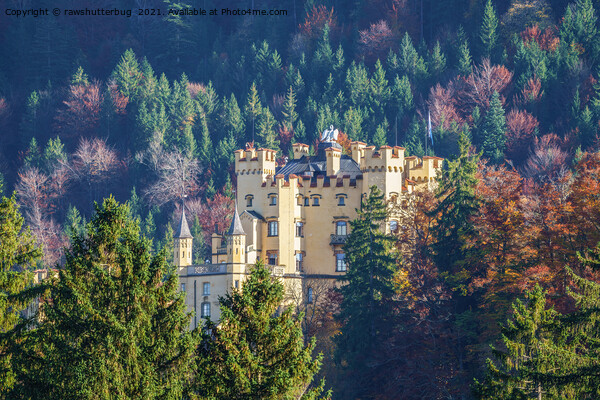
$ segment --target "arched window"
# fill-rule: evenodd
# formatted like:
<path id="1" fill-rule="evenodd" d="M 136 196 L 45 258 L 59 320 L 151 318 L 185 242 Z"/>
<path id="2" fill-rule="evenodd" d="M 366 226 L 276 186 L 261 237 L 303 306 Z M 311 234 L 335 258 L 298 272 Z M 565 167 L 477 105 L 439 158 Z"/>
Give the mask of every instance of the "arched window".
<path id="1" fill-rule="evenodd" d="M 211 315 L 211 307 L 209 302 L 203 302 L 201 305 L 201 317 L 204 318 L 209 318 Z"/>
<path id="2" fill-rule="evenodd" d="M 313 288 L 309 287 L 307 291 L 307 303 L 311 304 L 312 302 L 313 304 Z"/>

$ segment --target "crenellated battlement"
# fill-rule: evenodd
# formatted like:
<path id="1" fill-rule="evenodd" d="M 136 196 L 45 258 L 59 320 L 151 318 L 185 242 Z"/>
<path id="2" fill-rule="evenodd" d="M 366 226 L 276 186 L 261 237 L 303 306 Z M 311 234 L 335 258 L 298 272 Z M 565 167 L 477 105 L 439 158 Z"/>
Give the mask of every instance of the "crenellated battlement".
<path id="1" fill-rule="evenodd" d="M 428 188 L 434 183 L 437 175 L 437 172 L 441 170 L 443 159 L 439 157 L 425 156 L 421 159 L 415 156 L 407 158 L 407 178 L 412 181 L 418 186 L 426 184 Z"/>
<path id="2" fill-rule="evenodd" d="M 292 143 L 293 153 L 293 159 L 299 159 L 303 156 L 308 156 L 309 154 L 309 146 L 305 144 L 301 143 L 294 143 L 293 145 Z"/>
<path id="3" fill-rule="evenodd" d="M 249 148 L 245 150 L 240 149 L 235 151 L 235 171 L 237 175 L 260 175 L 263 179 L 268 175 L 274 175 L 276 170 L 276 151 L 274 150 L 259 148 L 261 149 Z"/>
<path id="4" fill-rule="evenodd" d="M 359 165 L 363 172 L 390 172 L 401 173 L 405 170 L 404 155 L 405 148 L 397 146 L 393 147 L 387 146 L 383 146 L 376 150 L 375 146 L 366 146 L 361 148 L 359 144 L 356 151 L 362 154 Z M 354 157 L 354 150 L 353 152 L 353 159 Z"/>

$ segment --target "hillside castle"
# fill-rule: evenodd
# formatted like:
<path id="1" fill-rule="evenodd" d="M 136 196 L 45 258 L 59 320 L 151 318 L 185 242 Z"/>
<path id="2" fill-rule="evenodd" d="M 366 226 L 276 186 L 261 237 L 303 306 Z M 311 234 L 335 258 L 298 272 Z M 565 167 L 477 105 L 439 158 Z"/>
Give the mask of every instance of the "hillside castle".
<path id="1" fill-rule="evenodd" d="M 210 264 L 192 265 L 192 238 L 184 211 L 175 234 L 174 263 L 178 270 L 182 292 L 186 292 L 186 302 L 190 311 L 195 312 L 191 327 L 196 327 L 204 316 L 219 320 L 218 298 L 232 288 L 238 288 L 246 277 L 250 267 L 259 259 L 271 268 L 273 275 L 282 279 L 288 292 L 305 302 L 312 302 L 312 288 L 309 283 L 317 279 L 333 281 L 347 271 L 343 246 L 350 231 L 349 221 L 354 219 L 371 186 L 376 185 L 390 202 L 400 202 L 415 190 L 432 189 L 443 160 L 437 157 L 405 157 L 403 147 L 382 146 L 378 149 L 361 142 L 351 142 L 351 155 L 344 155 L 341 147 L 336 141 L 338 133 L 331 128 L 324 132 L 316 155 L 309 155 L 309 146 L 299 143 L 293 145 L 293 159 L 280 168 L 276 167 L 276 150 L 250 148 L 235 151 L 235 172 L 237 177 L 236 208 L 229 230 L 223 234 L 212 234 L 212 259 Z M 385 228 L 388 232 L 398 230 L 398 222 L 391 216 Z"/>

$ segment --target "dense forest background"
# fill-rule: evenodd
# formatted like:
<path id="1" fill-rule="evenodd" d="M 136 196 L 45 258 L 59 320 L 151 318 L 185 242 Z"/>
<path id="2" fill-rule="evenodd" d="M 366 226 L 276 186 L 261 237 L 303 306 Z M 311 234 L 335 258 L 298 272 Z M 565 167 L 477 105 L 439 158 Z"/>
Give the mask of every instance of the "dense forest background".
<path id="1" fill-rule="evenodd" d="M 208 254 L 209 234 L 226 229 L 233 207 L 233 151 L 250 143 L 279 150 L 279 165 L 284 164 L 294 141 L 318 146 L 318 134 L 331 124 L 343 131 L 340 141 L 359 140 L 376 145 L 401 145 L 412 155 L 435 155 L 449 159 L 438 193 L 417 195 L 404 225 L 416 228 L 396 239 L 403 252 L 404 274 L 395 291 L 403 316 L 380 355 L 395 351 L 396 381 L 384 381 L 389 365 L 377 358 L 369 378 L 383 399 L 401 391 L 406 398 L 451 398 L 468 393 L 474 376 L 480 376 L 489 348 L 515 299 L 539 282 L 561 312 L 573 311 L 564 264 L 578 264 L 577 258 L 600 240 L 598 193 L 600 111 L 598 1 L 520 0 L 496 2 L 480 0 L 392 0 L 170 1 L 136 0 L 133 17 L 16 17 L 0 14 L 0 172 L 5 195 L 15 190 L 27 223 L 44 250 L 43 266 L 62 262 L 69 233 L 82 229 L 93 210 L 93 203 L 111 194 L 128 204 L 155 249 L 170 245 L 182 198 L 186 199 L 195 240 L 195 262 L 202 262 Z M 136 16 L 136 8 L 251 8 L 286 9 L 287 17 Z M 131 1 L 2 1 L 0 8 L 130 8 Z M 306 332 L 323 336 L 322 351 L 332 351 L 331 337 L 339 327 L 334 306 L 311 314 L 319 322 L 305 328 Z M 338 393 L 344 393 L 344 379 L 336 379 L 335 367 L 326 364 L 324 369 Z M 428 114 L 433 128 L 433 143 L 426 144 Z M 595 275 L 583 268 L 577 271 L 592 279 Z"/>

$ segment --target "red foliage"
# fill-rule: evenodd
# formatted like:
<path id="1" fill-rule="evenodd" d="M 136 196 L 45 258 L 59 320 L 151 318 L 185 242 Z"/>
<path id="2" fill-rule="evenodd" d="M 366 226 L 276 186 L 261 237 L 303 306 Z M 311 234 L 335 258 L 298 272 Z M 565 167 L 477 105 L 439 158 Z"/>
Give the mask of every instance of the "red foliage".
<path id="1" fill-rule="evenodd" d="M 186 201 L 186 208 L 189 213 L 190 221 L 197 216 L 203 231 L 204 239 L 207 246 L 211 246 L 211 234 L 216 233 L 223 234 L 229 227 L 234 211 L 234 200 L 218 192 L 213 198 L 204 201 L 199 198 L 195 198 Z M 178 223 L 181 215 L 180 204 L 175 212 L 175 218 L 174 222 Z"/>
<path id="2" fill-rule="evenodd" d="M 308 37 L 313 39 L 321 35 L 323 28 L 327 23 L 332 31 L 337 28 L 337 20 L 334 14 L 333 7 L 330 9 L 323 5 L 313 6 L 310 12 L 307 13 L 304 23 L 299 26 L 300 31 Z"/>
<path id="3" fill-rule="evenodd" d="M 458 112 L 456 106 L 456 98 L 454 86 L 451 82 L 445 90 L 439 83 L 436 86 L 431 88 L 428 102 L 428 107 L 431 113 L 432 126 L 437 127 L 442 126 L 442 130 L 449 131 L 453 121 L 461 125 L 463 121 Z"/>
<path id="4" fill-rule="evenodd" d="M 122 95 L 118 89 L 116 85 L 112 85 L 108 88 L 113 106 L 113 111 L 118 115 L 126 115 L 126 108 L 129 102 L 129 97 Z"/>
<path id="5" fill-rule="evenodd" d="M 367 63 L 372 64 L 378 59 L 384 59 L 390 49 L 397 40 L 397 35 L 389 28 L 388 24 L 385 20 L 381 20 L 376 23 L 371 24 L 369 30 L 363 30 L 359 32 L 359 44 L 362 53 L 365 57 Z"/>
<path id="6" fill-rule="evenodd" d="M 467 107 L 463 110 L 469 114 L 474 106 L 479 106 L 482 111 L 489 107 L 489 101 L 494 91 L 501 95 L 501 100 L 503 104 L 505 100 L 504 95 L 508 88 L 514 74 L 505 67 L 501 65 L 491 65 L 489 59 L 484 59 L 481 65 L 474 68 L 473 72 L 466 78 L 462 78 L 462 83 L 457 91 L 459 98 L 459 104 L 463 104 Z"/>
<path id="7" fill-rule="evenodd" d="M 67 135 L 74 136 L 79 136 L 84 135 L 88 136 L 94 132 L 99 122 L 101 107 L 103 100 L 103 96 L 100 90 L 100 84 L 96 82 L 86 85 L 71 85 L 69 94 L 67 100 L 63 102 L 65 108 L 58 111 L 56 118 L 58 128 L 65 130 Z"/>
<path id="8" fill-rule="evenodd" d="M 557 49 L 560 43 L 560 39 L 556 35 L 556 27 L 548 27 L 542 32 L 537 24 L 531 27 L 527 27 L 520 35 L 525 45 L 529 45 L 532 41 L 536 42 L 539 47 L 543 50 L 553 52 Z"/>
<path id="9" fill-rule="evenodd" d="M 283 154 L 287 154 L 287 152 L 289 148 L 290 143 L 294 135 L 294 131 L 293 128 L 289 127 L 284 124 L 278 126 L 278 136 L 280 143 L 280 147 L 282 151 Z"/>
<path id="10" fill-rule="evenodd" d="M 515 102 L 518 105 L 524 105 L 522 106 L 538 103 L 544 93 L 541 89 L 541 81 L 536 77 L 534 77 L 529 79 L 522 90 L 520 94 L 516 95 Z"/>
<path id="11" fill-rule="evenodd" d="M 524 162 L 530 148 L 533 143 L 535 131 L 539 124 L 536 118 L 532 115 L 524 111 L 513 109 L 506 115 L 506 154 L 507 158 L 520 163 Z"/>

